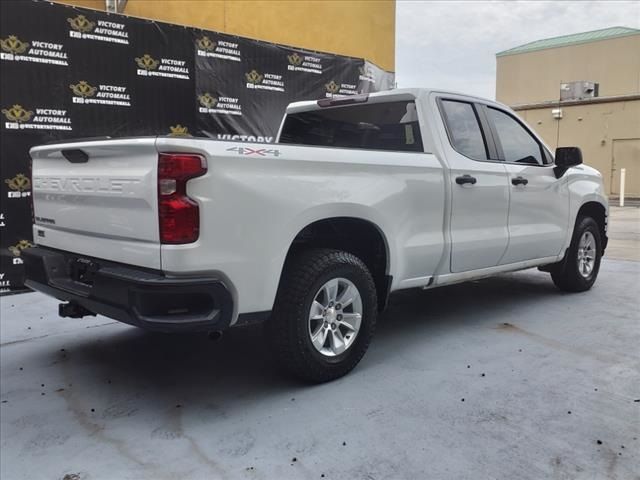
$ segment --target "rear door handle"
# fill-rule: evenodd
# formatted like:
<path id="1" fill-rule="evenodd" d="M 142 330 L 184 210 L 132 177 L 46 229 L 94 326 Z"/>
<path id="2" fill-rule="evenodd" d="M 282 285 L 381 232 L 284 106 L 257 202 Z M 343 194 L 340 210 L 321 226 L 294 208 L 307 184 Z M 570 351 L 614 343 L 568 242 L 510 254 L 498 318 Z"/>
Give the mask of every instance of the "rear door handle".
<path id="1" fill-rule="evenodd" d="M 521 176 L 517 176 L 519 177 L 512 178 L 511 183 L 514 185 L 526 185 L 528 184 L 528 180 L 525 178 Z"/>
<path id="2" fill-rule="evenodd" d="M 474 185 L 477 181 L 477 179 L 470 175 L 466 174 L 461 176 L 456 177 L 456 183 L 459 185 L 469 184 Z"/>

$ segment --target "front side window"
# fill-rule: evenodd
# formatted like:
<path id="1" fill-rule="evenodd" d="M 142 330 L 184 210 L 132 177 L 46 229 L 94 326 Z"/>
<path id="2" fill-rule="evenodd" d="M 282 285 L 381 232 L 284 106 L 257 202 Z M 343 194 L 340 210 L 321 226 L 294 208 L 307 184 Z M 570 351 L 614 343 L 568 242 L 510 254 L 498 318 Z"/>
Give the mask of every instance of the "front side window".
<path id="1" fill-rule="evenodd" d="M 415 102 L 411 101 L 400 101 L 338 107 L 328 107 L 316 110 L 287 114 L 278 143 L 362 149 L 424 152 L 423 148 Z"/>
<path id="2" fill-rule="evenodd" d="M 441 103 L 444 111 L 444 115 L 451 144 L 458 152 L 470 158 L 477 160 L 487 160 L 488 156 L 485 141 L 475 109 L 471 103 L 451 100 L 443 100 Z"/>
<path id="3" fill-rule="evenodd" d="M 498 135 L 504 156 L 506 162 L 540 165 L 546 163 L 543 159 L 541 146 L 538 142 L 519 122 L 509 115 L 499 110 L 492 108 L 488 108 L 488 113 L 490 118 L 493 122 Z"/>

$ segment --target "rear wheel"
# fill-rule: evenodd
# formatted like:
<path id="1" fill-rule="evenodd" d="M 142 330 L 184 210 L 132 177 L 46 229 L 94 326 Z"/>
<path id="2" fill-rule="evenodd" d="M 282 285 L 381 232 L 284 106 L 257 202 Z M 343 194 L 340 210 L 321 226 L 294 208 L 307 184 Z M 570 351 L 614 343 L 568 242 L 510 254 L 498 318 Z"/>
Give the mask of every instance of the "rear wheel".
<path id="1" fill-rule="evenodd" d="M 579 292 L 589 290 L 596 281 L 600 266 L 602 249 L 600 230 L 595 220 L 587 216 L 582 216 L 577 219 L 570 247 L 567 252 L 565 260 L 550 272 L 554 283 L 560 290 L 571 292 Z"/>
<path id="2" fill-rule="evenodd" d="M 370 273 L 364 263 L 354 255 L 343 251 L 324 249 L 313 249 L 298 254 L 287 263 L 272 316 L 267 326 L 274 353 L 280 365 L 288 372 L 301 379 L 316 383 L 329 381 L 344 375 L 355 367 L 366 351 L 375 330 L 377 310 L 377 302 L 375 286 Z"/>

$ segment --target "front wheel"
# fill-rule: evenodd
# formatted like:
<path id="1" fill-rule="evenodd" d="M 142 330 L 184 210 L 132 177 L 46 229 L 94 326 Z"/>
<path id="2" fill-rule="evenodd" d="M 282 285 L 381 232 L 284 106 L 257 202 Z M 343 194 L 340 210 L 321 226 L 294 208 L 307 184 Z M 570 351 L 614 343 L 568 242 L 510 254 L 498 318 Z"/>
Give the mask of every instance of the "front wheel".
<path id="1" fill-rule="evenodd" d="M 591 288 L 595 282 L 599 271 L 602 252 L 602 241 L 599 226 L 592 217 L 583 216 L 578 218 L 570 246 L 567 252 L 565 260 L 556 268 L 551 270 L 552 281 L 561 290 L 571 292 L 578 292 L 585 291 Z"/>
<path id="2" fill-rule="evenodd" d="M 355 367 L 366 351 L 375 330 L 377 307 L 376 289 L 369 270 L 359 258 L 347 252 L 327 249 L 314 249 L 302 252 L 287 262 L 272 315 L 267 327 L 273 350 L 280 365 L 291 374 L 303 380 L 318 383 L 329 381 L 343 376 Z"/>

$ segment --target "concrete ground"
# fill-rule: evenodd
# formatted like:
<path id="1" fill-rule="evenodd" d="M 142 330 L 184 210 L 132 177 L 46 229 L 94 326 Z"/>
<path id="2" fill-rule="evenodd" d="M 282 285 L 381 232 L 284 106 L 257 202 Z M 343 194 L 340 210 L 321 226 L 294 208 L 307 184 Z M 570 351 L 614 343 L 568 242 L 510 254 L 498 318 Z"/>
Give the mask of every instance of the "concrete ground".
<path id="1" fill-rule="evenodd" d="M 37 293 L 2 297 L 0 332 L 0 478 L 9 480 L 170 479 L 545 479 L 640 479 L 640 262 L 605 258 L 596 287 L 583 294 L 563 294 L 554 289 L 548 274 L 531 270 L 429 291 L 405 292 L 394 297 L 367 355 L 353 373 L 328 385 L 306 386 L 281 377 L 273 366 L 258 329 L 232 330 L 216 343 L 201 336 L 169 336 L 147 333 L 100 317 L 77 320 L 57 318 L 55 301 Z"/>
<path id="2" fill-rule="evenodd" d="M 607 258 L 625 259 L 630 260 L 640 261 L 640 208 L 637 206 L 621 207 L 610 206 L 609 242 L 606 253 Z"/>

